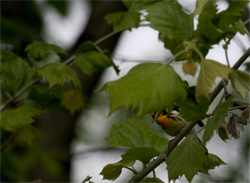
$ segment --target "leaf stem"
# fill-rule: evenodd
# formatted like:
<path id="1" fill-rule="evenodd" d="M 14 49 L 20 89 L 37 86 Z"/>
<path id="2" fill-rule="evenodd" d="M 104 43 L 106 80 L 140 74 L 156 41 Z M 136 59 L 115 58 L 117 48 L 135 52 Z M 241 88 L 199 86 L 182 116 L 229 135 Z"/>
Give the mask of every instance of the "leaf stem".
<path id="1" fill-rule="evenodd" d="M 205 60 L 204 56 L 203 55 L 200 51 L 196 46 L 193 46 L 194 51 L 198 54 L 201 60 L 201 61 Z"/>
<path id="2" fill-rule="evenodd" d="M 173 61 L 176 59 L 174 58 L 176 58 L 185 52 L 185 50 L 183 50 L 174 55 L 170 58 L 169 58 L 165 64 L 165 65 L 169 64 Z"/>

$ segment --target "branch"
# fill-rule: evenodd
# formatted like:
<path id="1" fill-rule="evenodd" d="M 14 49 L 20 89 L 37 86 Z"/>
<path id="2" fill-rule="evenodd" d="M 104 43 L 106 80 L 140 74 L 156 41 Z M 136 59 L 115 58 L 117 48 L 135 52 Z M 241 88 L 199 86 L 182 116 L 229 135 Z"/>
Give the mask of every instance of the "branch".
<path id="1" fill-rule="evenodd" d="M 165 161 L 165 160 L 173 150 L 178 144 L 185 136 L 198 122 L 199 121 L 194 121 L 196 122 L 191 122 L 186 125 L 180 132 L 168 145 L 168 146 L 162 154 L 145 168 L 136 175 L 131 178 L 128 182 L 130 183 L 134 182 L 138 182 L 163 162 Z M 232 68 L 236 70 L 240 67 L 241 64 L 249 57 L 250 53 L 250 47 L 239 59 Z M 210 103 L 210 105 L 219 93 L 223 87 L 222 82 L 220 82 L 212 93 Z"/>

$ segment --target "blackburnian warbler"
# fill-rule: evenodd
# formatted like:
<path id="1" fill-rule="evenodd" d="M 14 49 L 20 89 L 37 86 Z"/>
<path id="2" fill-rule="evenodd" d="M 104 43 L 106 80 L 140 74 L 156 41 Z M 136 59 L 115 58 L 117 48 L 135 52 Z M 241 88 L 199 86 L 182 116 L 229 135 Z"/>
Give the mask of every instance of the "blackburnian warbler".
<path id="1" fill-rule="evenodd" d="M 180 115 L 180 111 L 178 107 L 176 106 L 174 106 L 171 112 L 168 112 L 167 108 L 160 113 L 154 112 L 153 114 L 152 112 L 152 117 L 155 122 L 157 122 L 157 124 L 161 126 L 166 133 L 171 136 L 176 136 L 180 131 L 187 123 L 187 121 L 181 117 L 183 116 Z M 201 121 L 197 124 L 199 124 L 199 126 L 204 126 L 204 125 Z M 192 134 L 195 131 L 191 131 Z"/>

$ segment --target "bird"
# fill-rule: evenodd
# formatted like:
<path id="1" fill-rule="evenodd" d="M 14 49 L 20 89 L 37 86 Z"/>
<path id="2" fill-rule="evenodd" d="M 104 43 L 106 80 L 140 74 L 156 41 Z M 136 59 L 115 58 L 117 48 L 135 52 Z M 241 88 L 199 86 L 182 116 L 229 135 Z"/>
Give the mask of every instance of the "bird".
<path id="1" fill-rule="evenodd" d="M 154 112 L 151 114 L 153 119 L 157 124 L 161 126 L 164 131 L 169 135 L 172 136 L 176 136 L 184 126 L 185 126 L 189 123 L 180 115 L 180 110 L 178 106 L 176 104 L 169 113 L 168 109 L 164 109 L 162 112 L 158 113 L 159 112 Z M 202 127 L 204 124 L 200 121 L 199 120 L 198 125 Z M 193 128 L 190 133 L 194 133 L 195 131 Z"/>

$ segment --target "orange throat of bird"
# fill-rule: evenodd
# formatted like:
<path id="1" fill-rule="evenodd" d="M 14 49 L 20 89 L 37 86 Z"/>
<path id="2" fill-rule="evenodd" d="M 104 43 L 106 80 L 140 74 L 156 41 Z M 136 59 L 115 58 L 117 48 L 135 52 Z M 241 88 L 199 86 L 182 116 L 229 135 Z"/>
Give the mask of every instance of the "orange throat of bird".
<path id="1" fill-rule="evenodd" d="M 172 118 L 168 118 L 168 117 L 164 115 L 165 116 L 162 116 L 158 117 L 155 121 L 163 128 L 165 129 L 169 127 L 168 126 L 175 120 Z"/>

